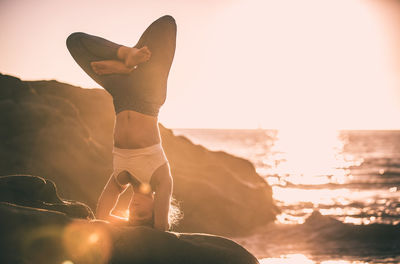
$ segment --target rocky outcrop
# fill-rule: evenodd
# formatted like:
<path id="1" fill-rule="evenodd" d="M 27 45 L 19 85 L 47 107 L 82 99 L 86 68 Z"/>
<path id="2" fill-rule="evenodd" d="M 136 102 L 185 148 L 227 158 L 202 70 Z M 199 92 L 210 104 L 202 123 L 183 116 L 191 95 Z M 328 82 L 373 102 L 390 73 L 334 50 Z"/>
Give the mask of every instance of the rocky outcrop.
<path id="1" fill-rule="evenodd" d="M 164 148 L 172 167 L 172 171 L 174 179 L 174 193 L 177 199 L 181 201 L 184 212 L 184 217 L 176 230 L 196 230 L 196 232 L 216 233 L 226 235 L 238 235 L 251 232 L 254 227 L 264 225 L 274 219 L 276 210 L 273 204 L 271 188 L 255 171 L 253 164 L 248 161 L 223 152 L 212 152 L 200 145 L 194 145 L 187 138 L 175 136 L 170 130 L 164 130 L 163 136 Z"/>
<path id="2" fill-rule="evenodd" d="M 70 217 L 86 219 L 90 220 L 95 218 L 91 209 L 83 203 L 61 199 L 57 192 L 56 185 L 50 180 L 35 176 L 25 175 L 16 175 L 12 176 L 4 176 L 0 177 L 0 202 L 13 204 L 21 206 L 44 209 L 61 212 Z"/>
<path id="3" fill-rule="evenodd" d="M 32 263 L 37 264 L 74 263 L 100 264 L 105 263 L 122 264 L 126 263 L 145 264 L 151 263 L 176 264 L 182 263 L 239 264 L 247 264 L 258 263 L 257 259 L 244 248 L 231 240 L 221 237 L 212 235 L 164 232 L 145 227 L 133 227 L 112 225 L 102 221 L 92 221 L 76 218 L 69 212 L 75 212 L 77 203 L 62 200 L 57 194 L 55 185 L 39 177 L 26 176 L 10 176 L 0 178 L 0 191 L 8 191 L 8 195 L 2 195 L 0 201 L 0 263 Z M 85 205 L 78 203 L 82 208 L 86 209 Z"/>
<path id="4" fill-rule="evenodd" d="M 59 194 L 67 199 L 73 199 L 81 201 L 93 208 L 112 170 L 112 135 L 115 116 L 111 97 L 102 89 L 85 89 L 54 81 L 23 81 L 12 76 L 0 75 L 0 175 L 23 174 L 38 175 L 57 184 Z M 274 220 L 277 210 L 273 202 L 271 188 L 256 172 L 254 167 L 249 161 L 221 152 L 213 152 L 199 145 L 195 145 L 183 136 L 175 136 L 172 131 L 160 125 L 164 149 L 169 160 L 174 180 L 174 195 L 181 204 L 184 216 L 176 231 L 183 232 L 204 232 L 222 235 L 242 235 L 250 233 L 257 227 Z M 127 205 L 130 193 L 126 192 L 117 209 Z"/>

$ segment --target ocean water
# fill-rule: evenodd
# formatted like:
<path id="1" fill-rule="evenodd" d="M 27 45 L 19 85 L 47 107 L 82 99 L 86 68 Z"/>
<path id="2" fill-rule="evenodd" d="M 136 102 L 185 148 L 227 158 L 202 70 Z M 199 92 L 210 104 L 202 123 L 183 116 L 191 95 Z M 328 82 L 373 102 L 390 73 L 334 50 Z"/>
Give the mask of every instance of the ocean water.
<path id="1" fill-rule="evenodd" d="M 187 136 L 193 143 L 203 145 L 212 150 L 221 150 L 252 161 L 257 171 L 273 187 L 273 197 L 281 211 L 275 223 L 261 228 L 252 236 L 235 239 L 259 258 L 262 264 L 280 263 L 400 263 L 400 131 L 339 131 L 300 129 L 294 131 L 260 130 L 175 129 L 174 134 Z"/>

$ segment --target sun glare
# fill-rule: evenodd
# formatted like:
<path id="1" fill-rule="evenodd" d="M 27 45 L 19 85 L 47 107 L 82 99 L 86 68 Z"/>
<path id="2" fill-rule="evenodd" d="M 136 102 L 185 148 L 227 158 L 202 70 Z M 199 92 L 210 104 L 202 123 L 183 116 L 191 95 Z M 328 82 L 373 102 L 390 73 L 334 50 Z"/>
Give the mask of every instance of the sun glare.
<path id="1" fill-rule="evenodd" d="M 66 227 L 63 233 L 63 244 L 67 252 L 72 260 L 78 260 L 83 263 L 94 264 L 98 264 L 107 263 L 111 252 L 111 239 L 107 231 L 101 225 L 90 223 L 83 221 L 74 221 Z"/>
<path id="2" fill-rule="evenodd" d="M 278 139 L 273 147 L 277 153 L 275 158 L 280 161 L 273 173 L 280 175 L 285 178 L 285 180 L 294 184 L 300 184 L 311 185 L 331 183 L 337 183 L 341 184 L 345 182 L 347 172 L 337 168 L 343 168 L 349 165 L 343 156 L 336 154 L 340 153 L 343 147 L 343 141 L 339 140 L 339 131 L 314 126 L 302 128 L 283 130 L 278 130 Z M 276 179 L 271 178 L 270 181 L 275 181 Z"/>
<path id="3" fill-rule="evenodd" d="M 328 1 L 308 0 L 298 1 L 292 0 L 238 0 L 234 1 L 220 1 L 216 4 L 206 1 L 171 1 L 159 1 L 157 10 L 168 10 L 176 17 L 179 29 L 177 50 L 168 83 L 168 98 L 160 115 L 160 121 L 170 127 L 215 128 L 286 128 L 291 125 L 304 126 L 317 123 L 337 129 L 381 129 L 394 128 L 393 117 L 400 115 L 398 60 L 398 20 L 388 15 L 383 18 L 384 9 L 392 9 L 391 13 L 399 13 L 395 5 L 381 4 L 387 1 L 333 0 Z M 70 15 L 76 6 L 70 2 L 44 1 L 32 4 L 28 1 L 8 1 L 6 10 L 0 20 L 6 41 L 1 42 L 2 72 L 16 75 L 26 79 L 54 79 L 84 87 L 99 87 L 75 66 L 64 46 L 66 36 L 74 30 L 82 30 L 105 35 L 112 40 L 133 44 L 147 21 L 155 16 L 154 9 L 149 3 L 142 3 L 143 14 L 139 17 L 132 18 L 127 10 L 135 10 L 135 1 L 123 1 L 123 13 L 115 12 L 117 19 L 97 21 L 96 13 L 107 14 L 119 6 L 111 7 L 107 1 L 96 2 L 92 0 L 79 7 L 87 16 L 77 17 L 71 22 Z M 121 23 L 121 19 L 132 23 L 131 31 L 133 36 L 126 36 L 125 30 L 115 30 Z M 39 50 L 44 45 L 49 56 L 41 56 L 31 50 Z M 25 49 L 23 38 L 29 36 L 31 49 Z M 66 12 L 46 12 L 56 7 Z M 54 60 L 60 61 L 55 67 Z M 95 20 L 99 23 L 87 23 Z M 57 34 L 52 33 L 57 27 Z"/>
<path id="4" fill-rule="evenodd" d="M 308 257 L 302 254 L 290 254 L 286 255 L 283 255 L 278 258 L 266 258 L 259 260 L 260 264 L 313 264 L 317 264 L 315 263 L 324 264 L 368 264 L 368 262 L 358 261 L 335 260 L 318 261 L 314 261 Z"/>
<path id="5" fill-rule="evenodd" d="M 207 56 L 198 59 L 198 79 L 188 87 L 185 93 L 187 102 L 207 102 L 207 106 L 195 104 L 188 105 L 191 115 L 185 116 L 173 114 L 167 105 L 163 119 L 174 125 L 184 120 L 188 123 L 179 127 L 230 127 L 235 128 L 260 126 L 264 128 L 295 129 L 311 126 L 321 126 L 332 129 L 355 129 L 388 128 L 393 127 L 393 118 L 400 110 L 400 106 L 395 97 L 398 85 L 398 75 L 393 68 L 389 37 L 379 14 L 367 1 L 347 0 L 325 1 L 312 0 L 296 1 L 263 1 L 238 1 L 221 10 L 219 15 L 211 18 L 209 22 L 213 24 L 205 37 L 208 41 L 202 43 L 202 49 L 207 50 Z M 191 63 L 181 59 L 185 66 L 179 71 L 184 74 L 192 68 L 185 67 Z M 209 63 L 209 58 L 216 58 L 213 62 Z"/>
<path id="6" fill-rule="evenodd" d="M 304 255 L 302 254 L 287 254 L 289 255 L 284 255 L 279 258 L 272 258 L 264 259 L 260 260 L 260 264 L 300 264 L 298 263 L 307 264 L 311 264 L 316 263 Z"/>
<path id="7" fill-rule="evenodd" d="M 90 235 L 89 238 L 89 243 L 93 244 L 99 241 L 99 234 L 95 233 L 94 233 Z"/>
<path id="8" fill-rule="evenodd" d="M 127 210 L 124 211 L 122 217 L 128 219 L 129 219 L 130 212 L 128 208 Z"/>
<path id="9" fill-rule="evenodd" d="M 144 183 L 140 185 L 140 192 L 145 194 L 149 194 L 151 191 L 151 186 L 149 184 L 145 183 Z"/>

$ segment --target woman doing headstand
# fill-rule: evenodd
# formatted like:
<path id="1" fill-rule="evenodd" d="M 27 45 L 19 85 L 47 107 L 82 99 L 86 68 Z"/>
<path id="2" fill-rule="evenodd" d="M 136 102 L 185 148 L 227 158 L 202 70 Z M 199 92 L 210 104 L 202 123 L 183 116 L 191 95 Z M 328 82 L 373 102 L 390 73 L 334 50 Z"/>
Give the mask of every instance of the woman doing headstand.
<path id="1" fill-rule="evenodd" d="M 134 187 L 135 195 L 140 190 L 133 183 L 149 184 L 151 191 L 147 195 L 151 197 L 154 191 L 153 227 L 163 231 L 169 229 L 168 216 L 172 191 L 172 179 L 168 162 L 161 145 L 161 139 L 158 126 L 158 113 L 166 98 L 167 79 L 174 56 L 176 44 L 176 22 L 171 16 L 163 16 L 151 24 L 144 32 L 135 46 L 131 48 L 109 41 L 103 38 L 80 32 L 73 33 L 67 39 L 67 46 L 73 58 L 88 75 L 108 91 L 112 96 L 116 115 L 114 131 L 113 172 L 99 198 L 96 213 L 97 219 L 112 220 L 111 211 L 117 203 L 120 194 L 128 187 L 130 182 Z M 136 202 L 133 198 L 130 206 Z"/>

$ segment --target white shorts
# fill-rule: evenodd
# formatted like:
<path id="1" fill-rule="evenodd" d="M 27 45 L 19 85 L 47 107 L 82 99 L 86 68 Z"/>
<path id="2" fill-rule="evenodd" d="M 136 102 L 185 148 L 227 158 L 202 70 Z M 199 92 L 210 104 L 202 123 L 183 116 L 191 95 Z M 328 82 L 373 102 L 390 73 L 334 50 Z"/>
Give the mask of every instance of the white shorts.
<path id="1" fill-rule="evenodd" d="M 140 182 L 149 184 L 154 171 L 164 164 L 168 162 L 164 152 L 160 143 L 148 147 L 136 149 L 122 149 L 114 147 L 113 152 L 113 176 L 115 179 L 117 184 L 122 185 L 118 182 L 117 177 L 121 172 L 126 171 L 128 172 Z"/>

